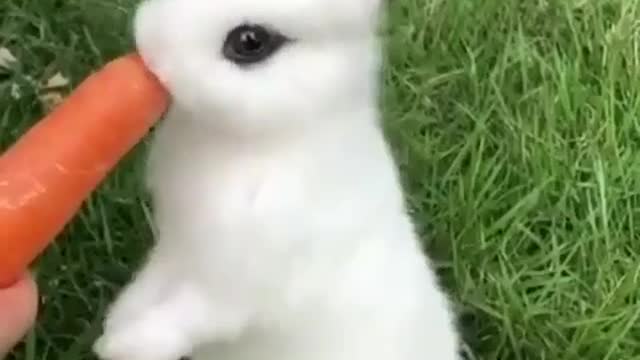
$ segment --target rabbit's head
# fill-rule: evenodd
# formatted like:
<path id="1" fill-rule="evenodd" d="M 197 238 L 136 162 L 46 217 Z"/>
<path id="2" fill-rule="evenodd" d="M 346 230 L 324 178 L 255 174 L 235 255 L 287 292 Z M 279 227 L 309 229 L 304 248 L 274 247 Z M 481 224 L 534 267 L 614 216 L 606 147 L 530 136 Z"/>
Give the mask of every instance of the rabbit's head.
<path id="1" fill-rule="evenodd" d="M 382 0 L 146 0 L 138 10 L 136 21 L 136 39 L 139 51 L 151 69 L 166 85 L 174 97 L 174 105 L 212 124 L 239 127 L 245 130 L 263 130 L 301 125 L 337 111 L 351 111 L 360 106 L 370 105 L 376 91 L 379 56 L 377 49 L 376 32 Z"/>

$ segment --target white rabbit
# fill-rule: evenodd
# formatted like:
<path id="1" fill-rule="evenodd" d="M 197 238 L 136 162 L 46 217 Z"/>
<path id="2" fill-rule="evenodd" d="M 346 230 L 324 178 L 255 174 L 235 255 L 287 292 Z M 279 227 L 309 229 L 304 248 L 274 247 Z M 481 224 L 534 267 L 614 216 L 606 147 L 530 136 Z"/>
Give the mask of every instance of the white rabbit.
<path id="1" fill-rule="evenodd" d="M 153 195 L 158 237 L 147 263 L 114 304 L 105 323 L 105 332 L 93 348 L 101 358 L 112 360 L 173 360 L 190 355 L 196 360 L 453 360 L 458 358 L 458 337 L 453 313 L 427 258 L 422 252 L 406 209 L 397 171 L 379 124 L 378 95 L 381 50 L 376 31 L 382 8 L 381 0 L 148 0 L 139 7 L 136 19 L 136 38 L 140 54 L 173 94 L 174 105 L 158 130 L 150 160 L 149 183 Z"/>

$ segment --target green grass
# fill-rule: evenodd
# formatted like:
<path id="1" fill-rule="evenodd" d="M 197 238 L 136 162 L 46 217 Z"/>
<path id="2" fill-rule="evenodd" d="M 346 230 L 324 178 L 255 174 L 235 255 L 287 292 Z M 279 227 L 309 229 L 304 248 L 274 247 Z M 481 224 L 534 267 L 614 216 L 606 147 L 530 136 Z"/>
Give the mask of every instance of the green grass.
<path id="1" fill-rule="evenodd" d="M 559 359 L 627 360 L 640 359 L 640 91 L 640 0 L 393 0 L 390 9 L 390 25 L 384 99 L 387 129 L 402 169 L 412 209 L 425 240 L 425 246 L 438 261 L 444 282 L 459 304 L 473 358 L 489 360 Z M 102 311 L 139 261 L 150 241 L 147 202 L 140 186 L 142 146 L 109 179 L 37 267 L 43 298 L 41 320 L 33 333 L 15 354 L 14 359 L 87 359 Z M 44 112 L 31 79 L 43 79 L 60 70 L 76 83 L 95 67 L 130 48 L 129 27 L 131 0 L 4 0 L 0 2 L 0 46 L 9 47 L 20 61 L 13 71 L 0 73 L 0 146 L 5 147 Z M 19 86 L 23 97 L 17 100 L 11 96 L 11 87 Z"/>

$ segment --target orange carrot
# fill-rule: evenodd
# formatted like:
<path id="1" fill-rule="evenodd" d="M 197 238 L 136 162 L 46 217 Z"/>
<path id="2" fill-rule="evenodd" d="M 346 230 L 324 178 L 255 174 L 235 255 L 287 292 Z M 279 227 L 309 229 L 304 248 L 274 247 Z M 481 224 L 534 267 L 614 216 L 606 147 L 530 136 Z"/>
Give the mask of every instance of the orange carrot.
<path id="1" fill-rule="evenodd" d="M 145 135 L 168 107 L 169 97 L 157 80 L 145 67 L 137 54 L 131 54 L 111 62 L 102 69 L 88 78 L 58 107 L 30 130 L 0 158 L 0 288 L 8 286 L 21 277 L 26 269 L 47 247 L 79 210 L 84 201 L 116 165 Z"/>

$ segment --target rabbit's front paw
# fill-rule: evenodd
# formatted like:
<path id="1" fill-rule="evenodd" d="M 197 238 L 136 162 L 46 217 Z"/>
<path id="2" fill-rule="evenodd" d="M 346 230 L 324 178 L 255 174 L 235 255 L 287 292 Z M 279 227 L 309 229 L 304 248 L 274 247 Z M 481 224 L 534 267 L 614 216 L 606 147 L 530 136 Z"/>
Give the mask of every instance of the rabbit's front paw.
<path id="1" fill-rule="evenodd" d="M 145 307 L 150 306 L 142 301 L 134 302 L 138 299 L 123 296 L 110 308 L 104 322 L 105 333 L 116 333 L 123 329 L 125 329 L 131 325 L 131 323 L 136 321 L 143 312 L 144 314 Z"/>
<path id="2" fill-rule="evenodd" d="M 127 324 L 121 324 L 116 328 L 108 329 L 94 345 L 94 351 L 100 359 L 107 360 L 178 360 L 190 352 L 189 345 L 184 336 L 159 318 L 142 317 Z"/>

